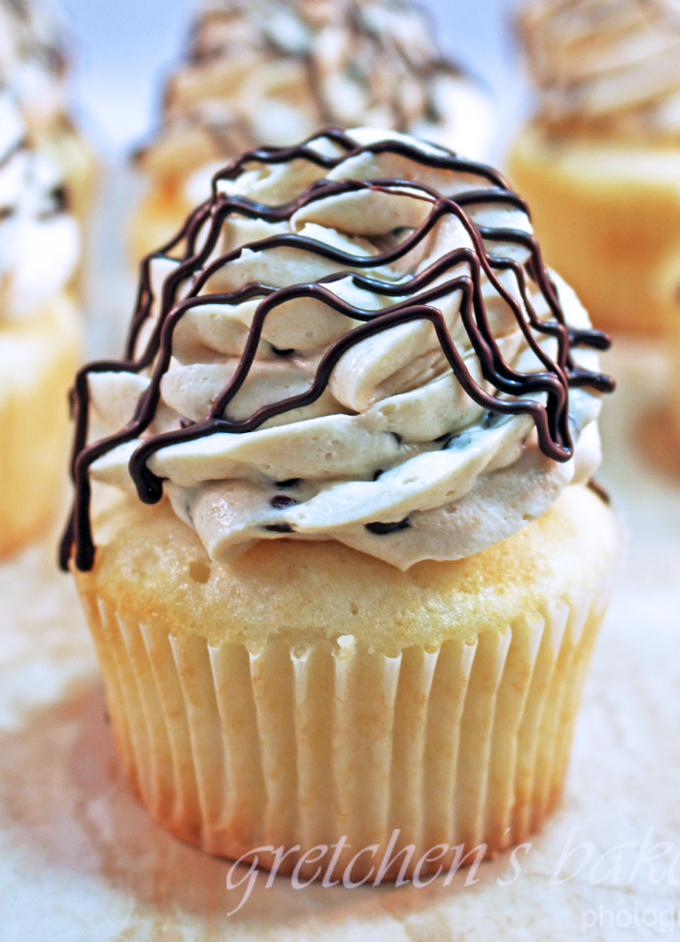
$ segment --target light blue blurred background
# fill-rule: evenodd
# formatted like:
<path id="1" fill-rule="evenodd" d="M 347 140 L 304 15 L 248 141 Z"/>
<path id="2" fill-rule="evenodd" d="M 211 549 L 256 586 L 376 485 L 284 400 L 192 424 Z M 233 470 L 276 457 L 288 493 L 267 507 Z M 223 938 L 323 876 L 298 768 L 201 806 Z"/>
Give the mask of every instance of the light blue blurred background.
<path id="1" fill-rule="evenodd" d="M 148 134 L 157 119 L 160 81 L 184 46 L 192 13 L 196 9 L 198 0 L 52 0 L 60 11 L 71 35 L 75 58 L 76 95 L 86 120 L 93 128 L 103 150 L 119 155 Z M 490 87 L 498 104 L 499 130 L 495 151 L 499 156 L 510 133 L 526 106 L 525 88 L 510 25 L 510 13 L 517 0 L 423 0 L 437 22 L 440 44 L 455 60 L 480 77 Z"/>

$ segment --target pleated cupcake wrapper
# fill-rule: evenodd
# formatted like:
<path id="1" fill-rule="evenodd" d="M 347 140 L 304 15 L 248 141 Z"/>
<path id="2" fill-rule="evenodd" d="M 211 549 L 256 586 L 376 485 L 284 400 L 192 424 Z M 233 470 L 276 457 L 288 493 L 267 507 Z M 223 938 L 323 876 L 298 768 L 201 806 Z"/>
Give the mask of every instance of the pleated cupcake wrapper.
<path id="1" fill-rule="evenodd" d="M 482 845 L 486 855 L 520 841 L 539 826 L 560 795 L 585 673 L 609 592 L 603 584 L 595 594 L 549 602 L 500 631 L 482 630 L 474 643 L 449 639 L 433 651 L 411 646 L 392 658 L 366 649 L 350 636 L 316 643 L 299 654 L 275 637 L 257 654 L 234 642 L 213 648 L 203 638 L 174 636 L 131 620 L 102 599 L 83 591 L 83 598 L 104 675 L 115 739 L 127 776 L 155 819 L 175 834 L 213 853 L 237 858 L 265 845 L 288 850 L 279 872 L 290 871 L 301 854 L 346 839 L 334 872 L 339 872 L 358 851 L 378 844 L 379 852 L 363 854 L 353 865 L 352 879 L 368 872 L 390 841 L 393 851 L 416 845 L 406 872 L 437 845 L 449 845 L 434 862 L 421 866 L 421 875 L 451 861 L 462 843 L 466 853 Z M 332 856 L 330 849 L 298 870 L 311 875 Z M 268 866 L 274 858 L 261 851 L 259 861 Z"/>

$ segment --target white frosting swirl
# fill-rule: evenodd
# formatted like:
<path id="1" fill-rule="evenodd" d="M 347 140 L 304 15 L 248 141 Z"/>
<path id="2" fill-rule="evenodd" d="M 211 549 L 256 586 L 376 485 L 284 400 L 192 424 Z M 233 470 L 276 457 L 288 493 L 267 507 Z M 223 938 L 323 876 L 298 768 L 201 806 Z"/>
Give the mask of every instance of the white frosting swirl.
<path id="1" fill-rule="evenodd" d="M 65 211 L 63 204 L 63 183 L 56 165 L 46 156 L 29 148 L 26 142 L 26 128 L 17 104 L 8 91 L 0 91 L 0 323 L 32 315 L 63 288 L 74 271 L 79 258 L 80 240 L 78 223 Z"/>
<path id="2" fill-rule="evenodd" d="M 475 158 L 485 155 L 492 134 L 492 110 L 487 96 L 478 85 L 442 58 L 429 25 L 420 8 L 402 0 L 224 0 L 208 5 L 194 27 L 188 57 L 171 78 L 164 97 L 164 125 L 157 140 L 142 153 L 142 164 L 154 173 L 189 171 L 211 164 L 187 190 L 190 202 L 197 191 L 205 199 L 204 181 L 226 160 L 258 145 L 290 146 L 327 124 L 342 126 L 370 125 L 402 131 L 458 149 Z"/>
<path id="3" fill-rule="evenodd" d="M 333 308 L 333 298 L 352 305 L 352 312 L 378 312 L 399 303 L 429 304 L 443 316 L 445 327 L 472 379 L 486 392 L 494 393 L 463 320 L 464 286 L 454 279 L 476 270 L 481 251 L 476 225 L 502 264 L 495 276 L 481 264 L 478 296 L 504 363 L 524 376 L 545 369 L 536 352 L 557 356 L 557 341 L 547 332 L 527 328 L 530 306 L 540 321 L 553 321 L 548 302 L 525 268 L 530 250 L 499 230 L 532 231 L 527 215 L 510 201 L 482 197 L 468 205 L 465 215 L 447 210 L 434 217 L 439 193 L 462 200 L 468 191 L 493 191 L 493 181 L 484 171 L 440 169 L 427 164 L 450 154 L 402 135 L 389 135 L 390 148 L 406 145 L 408 152 L 373 153 L 370 144 L 386 140 L 384 132 L 364 130 L 348 132 L 359 146 L 349 154 L 322 134 L 309 144 L 307 153 L 333 157 L 336 166 L 326 171 L 312 160 L 295 156 L 282 162 L 246 161 L 238 177 L 220 182 L 219 188 L 249 205 L 279 206 L 304 196 L 274 222 L 233 211 L 219 227 L 220 238 L 207 259 L 185 279 L 176 298 L 198 292 L 199 303 L 191 304 L 175 325 L 167 370 L 157 357 L 147 370 L 93 371 L 88 374 L 91 403 L 104 432 L 115 432 L 130 423 L 154 376 L 162 376 L 153 424 L 144 433 L 104 454 L 91 466 L 95 479 L 129 488 L 128 460 L 144 438 L 203 421 L 239 367 L 263 296 L 275 289 L 313 283 L 312 296 L 284 296 L 266 315 L 252 368 L 223 414 L 232 421 L 246 420 L 261 407 L 308 391 L 330 346 L 359 326 L 360 321 Z M 572 459 L 560 463 L 543 454 L 530 415 L 492 413 L 462 389 L 430 321 L 413 319 L 365 337 L 340 356 L 321 395 L 312 402 L 274 416 L 250 432 L 223 432 L 167 445 L 152 455 L 147 467 L 162 479 L 177 514 L 198 532 L 212 558 L 224 562 L 262 538 L 335 539 L 405 569 L 420 559 L 456 559 L 503 539 L 546 511 L 567 484 L 588 480 L 599 462 L 599 395 L 588 387 L 569 391 L 569 426 L 575 447 Z M 158 326 L 159 300 L 180 261 L 160 254 L 149 262 L 154 308 L 136 343 L 139 356 Z M 588 328 L 588 317 L 572 292 L 556 275 L 552 276 L 564 311 L 573 328 Z M 363 261 L 398 249 L 413 237 L 413 246 L 398 257 L 369 267 L 370 284 L 359 279 Z M 572 351 L 583 367 L 598 369 L 595 353 Z M 251 300 L 223 295 L 262 284 Z M 197 246 L 212 232 L 210 216 L 195 234 Z M 350 261 L 324 257 L 327 246 L 344 252 Z M 337 182 L 341 192 L 317 196 Z M 535 391 L 529 398 L 545 403 L 545 393 Z M 287 234 L 284 245 L 266 241 Z M 346 187 L 345 180 L 374 182 Z M 407 182 L 377 184 L 391 177 Z M 421 275 L 422 290 L 410 286 Z M 374 288 L 377 279 L 390 294 Z"/>
<path id="4" fill-rule="evenodd" d="M 580 125 L 626 136 L 677 136 L 680 132 L 680 2 L 676 0 L 537 0 L 524 9 L 519 19 L 520 30 L 531 73 L 540 90 L 543 116 L 550 124 Z"/>

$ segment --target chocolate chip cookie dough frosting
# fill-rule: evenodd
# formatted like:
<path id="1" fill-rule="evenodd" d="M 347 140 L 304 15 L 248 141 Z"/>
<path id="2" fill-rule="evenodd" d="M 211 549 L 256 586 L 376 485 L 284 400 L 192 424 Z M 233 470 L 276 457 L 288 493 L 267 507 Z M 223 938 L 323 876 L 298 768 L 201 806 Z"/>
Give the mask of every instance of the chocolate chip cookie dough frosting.
<path id="1" fill-rule="evenodd" d="M 675 0 L 539 0 L 525 7 L 519 19 L 520 32 L 531 73 L 540 91 L 543 119 L 556 128 L 567 125 L 629 137 L 679 137 L 680 133 L 680 4 Z"/>
<path id="2" fill-rule="evenodd" d="M 8 90 L 0 90 L 0 328 L 36 314 L 63 289 L 74 271 L 79 258 L 80 240 L 78 223 L 68 214 L 63 180 L 55 163 L 28 145 L 26 125 L 15 100 Z"/>
<path id="3" fill-rule="evenodd" d="M 225 563 L 259 539 L 336 540 L 404 569 L 423 559 L 456 560 L 500 541 L 546 511 L 569 483 L 588 481 L 600 458 L 596 421 L 601 393 L 612 389 L 612 380 L 600 374 L 594 349 L 607 347 L 607 337 L 593 330 L 573 292 L 543 265 L 524 203 L 494 170 L 407 136 L 365 129 L 348 132 L 327 128 L 296 148 L 251 151 L 214 176 L 212 197 L 191 216 L 178 238 L 145 261 L 126 361 L 94 363 L 80 371 L 74 392 L 76 509 L 62 548 L 65 566 L 75 545 L 75 566 L 88 570 L 95 560 L 88 513 L 90 479 L 136 489 L 141 501 L 154 504 L 166 491 L 178 516 L 196 531 L 213 559 Z M 112 433 L 87 446 L 89 412 Z"/>
<path id="4" fill-rule="evenodd" d="M 324 124 L 369 125 L 405 132 L 463 150 L 472 157 L 483 156 L 490 137 L 492 117 L 488 98 L 476 83 L 441 56 L 428 19 L 418 7 L 402 0 L 225 0 L 207 5 L 195 26 L 187 58 L 167 83 L 163 127 L 157 140 L 140 155 L 142 165 L 153 173 L 171 169 L 173 163 L 197 167 L 209 160 L 224 161 L 258 145 L 291 146 Z M 203 175 L 189 187 L 193 195 L 207 178 Z M 205 199 L 206 186 L 194 202 Z"/>

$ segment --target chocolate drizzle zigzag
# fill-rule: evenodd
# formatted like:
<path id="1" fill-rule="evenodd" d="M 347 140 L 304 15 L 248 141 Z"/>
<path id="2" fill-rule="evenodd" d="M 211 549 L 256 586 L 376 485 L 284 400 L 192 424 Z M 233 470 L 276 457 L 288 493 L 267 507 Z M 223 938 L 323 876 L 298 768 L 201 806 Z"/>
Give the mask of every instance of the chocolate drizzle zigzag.
<path id="1" fill-rule="evenodd" d="M 430 321 L 450 368 L 467 395 L 492 416 L 531 415 L 542 452 L 554 461 L 568 461 L 574 453 L 568 423 L 568 388 L 585 386 L 607 393 L 615 386 L 609 377 L 577 367 L 570 352 L 576 345 L 606 350 L 610 340 L 598 330 L 575 330 L 566 323 L 555 289 L 544 266 L 536 239 L 524 230 L 477 226 L 468 215 L 471 207 L 493 204 L 529 211 L 496 171 L 439 149 L 421 148 L 397 139 L 360 146 L 346 133 L 330 127 L 295 148 L 254 150 L 243 155 L 214 177 L 212 197 L 194 212 L 176 238 L 142 262 L 139 294 L 124 361 L 98 361 L 80 370 L 71 396 L 76 428 L 71 471 L 75 485 L 75 506 L 61 546 L 61 565 L 66 569 L 73 553 L 75 567 L 84 571 L 93 567 L 95 554 L 90 517 L 90 467 L 97 459 L 120 445 L 145 436 L 133 454 L 128 467 L 141 501 L 153 504 L 162 498 L 163 481 L 149 469 L 149 459 L 162 448 L 224 432 L 246 435 L 277 415 L 312 404 L 324 393 L 336 364 L 349 349 L 369 337 L 399 325 L 417 321 Z M 233 305 L 260 297 L 237 369 L 202 421 L 183 420 L 181 429 L 147 435 L 161 400 L 161 380 L 170 367 L 174 329 L 189 310 L 207 304 Z M 394 248 L 372 257 L 355 255 L 309 237 L 291 233 L 278 233 L 212 258 L 226 220 L 232 215 L 274 223 L 289 220 L 296 211 L 320 199 L 366 189 L 427 201 L 432 206 L 425 220 Z M 228 407 L 250 374 L 268 313 L 289 300 L 311 298 L 361 324 L 349 330 L 326 349 L 307 391 L 266 405 L 241 421 L 227 417 Z M 247 167 L 309 161 L 328 171 L 361 153 L 398 155 L 422 166 L 476 176 L 483 186 L 446 197 L 422 183 L 400 179 L 317 179 L 296 200 L 274 207 L 220 191 L 221 182 L 235 180 Z M 308 283 L 276 287 L 252 282 L 228 293 L 202 293 L 213 274 L 241 257 L 244 251 L 259 253 L 282 247 L 320 256 L 348 268 Z M 134 417 L 120 432 L 88 445 L 89 405 L 88 378 L 92 373 L 149 371 L 150 384 L 140 397 Z M 447 215 L 459 220 L 473 244 L 451 251 L 408 280 L 388 283 L 357 270 L 378 268 L 406 256 Z M 482 292 L 483 276 L 509 306 L 527 344 L 543 367 L 535 372 L 519 372 L 505 362 L 490 327 Z M 473 379 L 436 302 L 455 291 L 461 292 L 460 317 L 490 392 Z M 335 281 L 349 278 L 357 288 L 400 300 L 378 311 L 361 309 L 339 298 L 330 288 Z M 155 301 L 151 279 L 151 262 L 166 257 L 179 262 L 163 283 L 157 321 L 140 352 L 140 334 L 151 317 Z M 534 282 L 552 312 L 550 319 L 540 320 L 530 300 L 528 281 Z M 493 244 L 517 246 L 529 253 L 525 264 L 493 252 Z M 512 272 L 519 289 L 521 305 L 496 276 L 498 272 Z M 541 334 L 556 339 L 558 353 L 553 361 L 539 343 Z M 323 138 L 341 152 L 331 157 L 309 145 Z M 441 283 L 437 279 L 462 265 L 466 270 Z"/>

